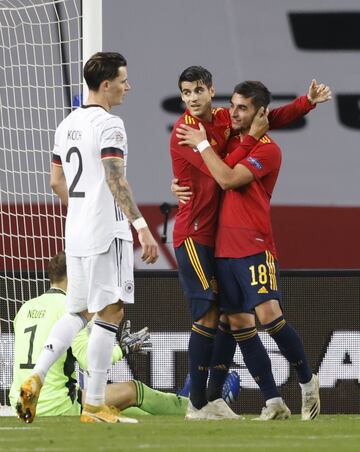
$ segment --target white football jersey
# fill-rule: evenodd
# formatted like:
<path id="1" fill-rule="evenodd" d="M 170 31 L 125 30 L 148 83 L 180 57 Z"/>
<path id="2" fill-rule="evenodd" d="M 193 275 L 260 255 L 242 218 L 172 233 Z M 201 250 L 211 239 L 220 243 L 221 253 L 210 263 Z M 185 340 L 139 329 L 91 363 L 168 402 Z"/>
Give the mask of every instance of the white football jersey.
<path id="1" fill-rule="evenodd" d="M 71 113 L 61 122 L 56 131 L 52 163 L 56 165 L 61 165 L 65 175 L 69 194 L 65 233 L 66 254 L 73 256 L 88 256 L 101 253 L 106 251 L 115 237 L 132 241 L 132 234 L 128 219 L 117 205 L 106 181 L 102 158 L 121 156 L 124 160 L 125 169 L 127 158 L 127 139 L 123 121 L 117 116 L 112 115 L 103 108 L 96 105 L 79 107 Z"/>

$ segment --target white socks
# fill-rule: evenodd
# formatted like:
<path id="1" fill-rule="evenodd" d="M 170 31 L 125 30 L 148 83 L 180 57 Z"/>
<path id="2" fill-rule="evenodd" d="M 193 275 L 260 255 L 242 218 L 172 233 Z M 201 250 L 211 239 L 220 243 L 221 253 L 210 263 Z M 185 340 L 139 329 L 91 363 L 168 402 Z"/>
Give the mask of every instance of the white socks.
<path id="1" fill-rule="evenodd" d="M 86 326 L 87 322 L 85 318 L 77 314 L 71 314 L 67 313 L 57 321 L 53 327 L 50 333 L 42 351 L 37 361 L 33 371 L 34 374 L 38 374 L 43 382 L 49 369 L 71 345 L 75 337 L 79 332 L 82 329 Z"/>
<path id="2" fill-rule="evenodd" d="M 115 336 L 118 326 L 113 324 L 102 321 L 98 319 L 95 321 L 90 334 L 88 345 L 88 384 L 86 396 L 86 403 L 92 405 L 98 406 L 104 404 L 105 400 L 105 391 L 107 379 L 107 372 L 111 365 Z"/>

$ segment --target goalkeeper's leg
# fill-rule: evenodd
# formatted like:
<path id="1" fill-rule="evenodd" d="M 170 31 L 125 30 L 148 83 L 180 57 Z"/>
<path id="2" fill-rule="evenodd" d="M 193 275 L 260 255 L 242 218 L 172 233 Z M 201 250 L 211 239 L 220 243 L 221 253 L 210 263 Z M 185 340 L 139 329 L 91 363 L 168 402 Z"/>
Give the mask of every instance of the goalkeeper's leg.
<path id="1" fill-rule="evenodd" d="M 113 405 L 122 410 L 131 407 L 137 407 L 145 413 L 139 413 L 137 414 L 166 415 L 185 415 L 188 404 L 188 398 L 179 396 L 172 393 L 167 393 L 155 390 L 137 380 L 132 381 L 117 383 L 106 385 L 105 402 L 108 405 Z M 131 415 L 137 415 L 132 411 Z"/>

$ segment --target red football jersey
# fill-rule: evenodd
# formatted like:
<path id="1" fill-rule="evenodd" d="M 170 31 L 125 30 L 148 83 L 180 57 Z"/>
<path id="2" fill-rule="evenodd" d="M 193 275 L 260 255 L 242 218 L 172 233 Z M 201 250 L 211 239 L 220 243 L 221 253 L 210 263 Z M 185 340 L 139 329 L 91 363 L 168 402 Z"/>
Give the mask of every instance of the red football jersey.
<path id="1" fill-rule="evenodd" d="M 276 250 L 273 237 L 270 216 L 270 199 L 279 173 L 281 162 L 281 152 L 279 146 L 266 134 L 247 155 L 239 146 L 240 141 L 239 137 L 232 137 L 228 149 L 235 148 L 231 153 L 226 156 L 225 161 L 232 168 L 239 163 L 245 166 L 253 173 L 255 180 L 249 184 L 234 190 L 225 191 L 221 202 L 216 242 L 216 257 L 227 257 L 238 258 L 253 255 L 269 249 L 276 258 Z"/>
<path id="2" fill-rule="evenodd" d="M 212 121 L 201 121 L 190 114 L 188 110 L 183 114 L 175 124 L 171 137 L 170 144 L 173 172 L 174 176 L 179 179 L 179 186 L 189 186 L 193 194 L 190 200 L 185 204 L 180 203 L 175 222 L 173 238 L 175 247 L 179 247 L 188 236 L 203 245 L 214 246 L 220 194 L 220 188 L 212 177 L 198 151 L 186 146 L 178 145 L 179 140 L 176 136 L 176 128 L 181 124 L 186 124 L 198 129 L 200 121 L 205 128 L 208 140 L 214 150 L 219 156 L 223 157 L 227 141 L 230 135 L 230 117 L 227 109 L 219 108 L 213 110 Z"/>
<path id="3" fill-rule="evenodd" d="M 220 194 L 220 188 L 212 177 L 199 153 L 188 147 L 179 145 L 176 135 L 176 128 L 181 124 L 186 124 L 197 128 L 200 121 L 186 110 L 174 126 L 170 142 L 171 157 L 174 177 L 179 178 L 179 185 L 189 186 L 193 194 L 191 198 L 186 204 L 180 203 L 175 222 L 173 238 L 175 248 L 180 246 L 186 238 L 190 237 L 202 244 L 209 246 L 214 246 L 218 214 L 218 209 Z M 213 113 L 211 122 L 201 121 L 207 132 L 207 138 L 214 150 L 223 158 L 226 144 L 231 133 L 231 118 L 227 108 L 215 108 Z M 269 116 L 269 124 L 272 129 L 280 128 L 303 116 L 315 107 L 309 103 L 306 96 L 302 96 L 288 104 L 270 111 Z M 230 140 L 226 152 L 230 152 L 232 145 L 241 146 L 246 155 L 255 145 L 255 140 L 246 136 L 243 142 Z"/>

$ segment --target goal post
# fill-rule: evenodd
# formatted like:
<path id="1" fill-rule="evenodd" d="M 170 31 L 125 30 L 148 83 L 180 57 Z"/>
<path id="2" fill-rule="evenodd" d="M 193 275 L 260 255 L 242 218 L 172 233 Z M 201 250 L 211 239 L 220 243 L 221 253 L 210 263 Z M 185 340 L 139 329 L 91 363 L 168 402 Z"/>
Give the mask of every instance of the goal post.
<path id="1" fill-rule="evenodd" d="M 83 7 L 83 18 L 82 22 L 83 30 L 82 50 L 83 60 L 85 62 L 95 53 L 102 50 L 102 0 L 83 0 L 82 9 Z M 88 93 L 88 89 L 85 81 L 83 84 L 83 99 L 86 100 Z"/>
<path id="2" fill-rule="evenodd" d="M 0 0 L 0 228 L 1 232 L 0 243 L 0 405 L 8 405 L 8 392 L 12 379 L 13 347 L 13 320 L 21 304 L 31 296 L 41 295 L 47 288 L 46 267 L 50 257 L 63 248 L 64 209 L 51 191 L 49 184 L 52 151 L 55 129 L 62 119 L 81 103 L 83 91 L 82 62 L 93 53 L 102 49 L 102 0 Z"/>

